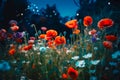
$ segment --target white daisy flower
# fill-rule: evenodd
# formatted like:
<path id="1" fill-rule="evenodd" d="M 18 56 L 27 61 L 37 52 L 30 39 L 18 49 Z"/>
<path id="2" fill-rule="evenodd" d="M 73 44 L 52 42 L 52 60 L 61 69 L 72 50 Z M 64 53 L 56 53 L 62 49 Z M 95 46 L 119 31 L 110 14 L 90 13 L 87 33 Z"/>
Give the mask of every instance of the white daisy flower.
<path id="1" fill-rule="evenodd" d="M 100 61 L 101 60 L 91 60 L 91 64 L 93 65 L 97 65 Z"/>
<path id="2" fill-rule="evenodd" d="M 70 59 L 77 60 L 79 59 L 79 56 L 75 56 Z"/>
<path id="3" fill-rule="evenodd" d="M 92 57 L 92 53 L 89 53 L 85 55 L 82 57 L 87 59 Z"/>
<path id="4" fill-rule="evenodd" d="M 31 62 L 29 61 L 25 62 L 28 64 Z"/>
<path id="5" fill-rule="evenodd" d="M 77 67 L 81 68 L 85 67 L 85 61 L 84 60 L 80 60 L 76 62 L 75 65 Z"/>
<path id="6" fill-rule="evenodd" d="M 22 63 L 25 63 L 25 61 L 22 61 Z"/>
<path id="7" fill-rule="evenodd" d="M 98 47 L 94 47 L 94 50 L 98 50 Z"/>
<path id="8" fill-rule="evenodd" d="M 15 60 L 11 62 L 14 64 L 18 62 Z"/>

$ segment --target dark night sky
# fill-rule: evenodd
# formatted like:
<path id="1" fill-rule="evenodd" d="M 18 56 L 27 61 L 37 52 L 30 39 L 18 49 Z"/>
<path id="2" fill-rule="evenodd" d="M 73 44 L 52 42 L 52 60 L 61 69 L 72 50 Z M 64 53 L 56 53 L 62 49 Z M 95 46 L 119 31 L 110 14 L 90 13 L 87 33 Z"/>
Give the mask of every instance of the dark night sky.
<path id="1" fill-rule="evenodd" d="M 51 5 L 56 4 L 57 8 L 60 13 L 60 14 L 62 17 L 69 16 L 71 17 L 75 15 L 76 11 L 78 8 L 74 3 L 73 0 L 29 0 L 30 2 L 35 4 L 40 8 L 38 9 L 45 8 L 46 8 L 46 4 L 47 4 Z"/>

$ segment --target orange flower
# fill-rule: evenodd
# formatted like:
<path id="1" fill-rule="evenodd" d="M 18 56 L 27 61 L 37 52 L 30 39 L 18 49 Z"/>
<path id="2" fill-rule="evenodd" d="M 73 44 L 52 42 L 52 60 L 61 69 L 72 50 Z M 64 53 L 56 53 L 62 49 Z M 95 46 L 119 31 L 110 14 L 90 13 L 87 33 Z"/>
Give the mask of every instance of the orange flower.
<path id="1" fill-rule="evenodd" d="M 93 20 L 91 16 L 85 16 L 83 20 L 83 25 L 86 27 L 90 26 L 93 22 Z"/>
<path id="2" fill-rule="evenodd" d="M 14 55 L 16 51 L 13 47 L 12 49 L 9 50 L 9 55 Z"/>
<path id="3" fill-rule="evenodd" d="M 110 27 L 114 24 L 113 20 L 108 18 L 103 18 L 105 19 L 101 19 L 98 23 L 97 26 L 101 29 L 103 29 L 105 27 Z"/>
<path id="4" fill-rule="evenodd" d="M 91 29 L 93 30 L 89 31 L 89 35 L 94 35 L 97 31 L 95 29 Z"/>
<path id="5" fill-rule="evenodd" d="M 105 36 L 106 40 L 111 41 L 116 41 L 117 39 L 117 37 L 113 35 L 109 35 Z"/>
<path id="6" fill-rule="evenodd" d="M 109 49 L 113 48 L 112 47 L 112 42 L 108 41 L 104 41 L 103 44 L 103 46 Z"/>
<path id="7" fill-rule="evenodd" d="M 54 41 L 56 45 L 66 44 L 66 38 L 64 36 L 60 37 L 62 36 L 58 36 L 54 39 L 56 40 Z"/>
<path id="8" fill-rule="evenodd" d="M 47 40 L 51 40 L 51 39 L 56 37 L 58 34 L 56 30 L 51 30 L 53 29 L 49 30 L 46 32 L 46 38 Z"/>
<path id="9" fill-rule="evenodd" d="M 39 37 L 41 39 L 45 39 L 46 35 L 47 34 L 40 34 Z"/>
<path id="10" fill-rule="evenodd" d="M 77 20 L 75 19 L 73 20 L 71 20 L 65 23 L 65 26 L 71 29 L 76 28 L 78 28 Z"/>
<path id="11" fill-rule="evenodd" d="M 64 73 L 63 75 L 62 73 L 62 78 L 65 79 L 69 78 L 68 77 L 68 75 Z"/>
<path id="12" fill-rule="evenodd" d="M 26 51 L 28 50 L 28 46 L 26 44 L 22 49 Z"/>
<path id="13" fill-rule="evenodd" d="M 20 28 L 17 26 L 14 26 L 10 27 L 12 31 L 16 31 Z"/>
<path id="14" fill-rule="evenodd" d="M 79 29 L 75 29 L 73 32 L 73 34 L 79 34 L 80 32 L 80 30 Z"/>
<path id="15" fill-rule="evenodd" d="M 71 67 L 69 67 L 67 72 L 70 77 L 74 80 L 76 80 L 78 76 L 78 71 Z"/>
<path id="16" fill-rule="evenodd" d="M 27 51 L 31 49 L 32 49 L 32 45 L 30 44 L 28 45 L 26 45 L 21 49 Z"/>
<path id="17" fill-rule="evenodd" d="M 54 41 L 48 41 L 47 43 L 48 47 L 52 47 L 54 43 Z"/>

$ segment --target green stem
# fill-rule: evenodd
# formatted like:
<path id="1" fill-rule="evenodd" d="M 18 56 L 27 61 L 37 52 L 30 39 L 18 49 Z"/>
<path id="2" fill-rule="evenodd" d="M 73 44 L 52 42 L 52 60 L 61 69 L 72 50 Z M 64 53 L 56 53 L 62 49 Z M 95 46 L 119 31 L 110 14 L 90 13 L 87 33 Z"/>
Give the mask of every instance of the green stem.
<path id="1" fill-rule="evenodd" d="M 33 24 L 33 26 L 35 30 L 36 34 L 38 34 L 35 24 Z"/>

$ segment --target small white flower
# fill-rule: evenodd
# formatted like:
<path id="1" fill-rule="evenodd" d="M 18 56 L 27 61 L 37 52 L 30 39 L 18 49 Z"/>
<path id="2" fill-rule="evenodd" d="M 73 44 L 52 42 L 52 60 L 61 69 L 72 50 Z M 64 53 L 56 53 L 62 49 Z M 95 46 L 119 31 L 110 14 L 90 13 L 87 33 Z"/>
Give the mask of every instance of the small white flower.
<path id="1" fill-rule="evenodd" d="M 91 58 L 92 57 L 92 53 L 89 53 L 85 55 L 84 54 L 83 58 Z"/>
<path id="2" fill-rule="evenodd" d="M 40 46 L 43 46 L 45 44 L 41 43 L 36 43 Z"/>
<path id="3" fill-rule="evenodd" d="M 39 46 L 35 46 L 33 43 L 33 50 L 35 51 L 39 49 Z"/>
<path id="4" fill-rule="evenodd" d="M 70 59 L 77 60 L 79 59 L 79 56 L 75 56 Z"/>
<path id="5" fill-rule="evenodd" d="M 39 55 L 40 55 L 40 52 L 36 53 Z"/>
<path id="6" fill-rule="evenodd" d="M 29 61 L 25 62 L 28 64 L 31 62 Z"/>
<path id="7" fill-rule="evenodd" d="M 20 79 L 21 80 L 25 80 L 25 76 L 21 76 Z"/>
<path id="8" fill-rule="evenodd" d="M 85 67 L 85 61 L 84 60 L 80 60 L 76 62 L 75 65 L 77 67 L 81 68 Z"/>
<path id="9" fill-rule="evenodd" d="M 14 64 L 18 62 L 15 60 L 11 62 Z"/>
<path id="10" fill-rule="evenodd" d="M 91 64 L 93 65 L 97 65 L 100 61 L 101 60 L 91 60 Z"/>
<path id="11" fill-rule="evenodd" d="M 48 46 L 45 48 L 50 49 Z"/>
<path id="12" fill-rule="evenodd" d="M 88 34 L 91 35 L 91 31 L 89 31 Z"/>
<path id="13" fill-rule="evenodd" d="M 100 38 L 96 38 L 96 40 L 100 40 Z"/>
<path id="14" fill-rule="evenodd" d="M 66 53 L 68 54 L 73 52 L 71 50 L 67 50 Z"/>
<path id="15" fill-rule="evenodd" d="M 22 61 L 22 63 L 25 63 L 25 61 Z"/>
<path id="16" fill-rule="evenodd" d="M 40 65 L 43 63 L 39 62 L 37 63 Z"/>
<path id="17" fill-rule="evenodd" d="M 87 39 L 86 42 L 89 42 L 91 40 Z"/>
<path id="18" fill-rule="evenodd" d="M 27 32 L 23 31 L 22 34 L 25 35 L 26 33 Z"/>
<path id="19" fill-rule="evenodd" d="M 65 61 L 68 63 L 70 63 L 70 61 L 68 60 Z"/>
<path id="20" fill-rule="evenodd" d="M 21 52 L 23 53 L 27 53 L 29 51 L 22 50 Z"/>
<path id="21" fill-rule="evenodd" d="M 98 47 L 94 47 L 94 50 L 98 50 Z"/>
<path id="22" fill-rule="evenodd" d="M 25 54 L 26 58 L 28 55 L 29 54 Z"/>

